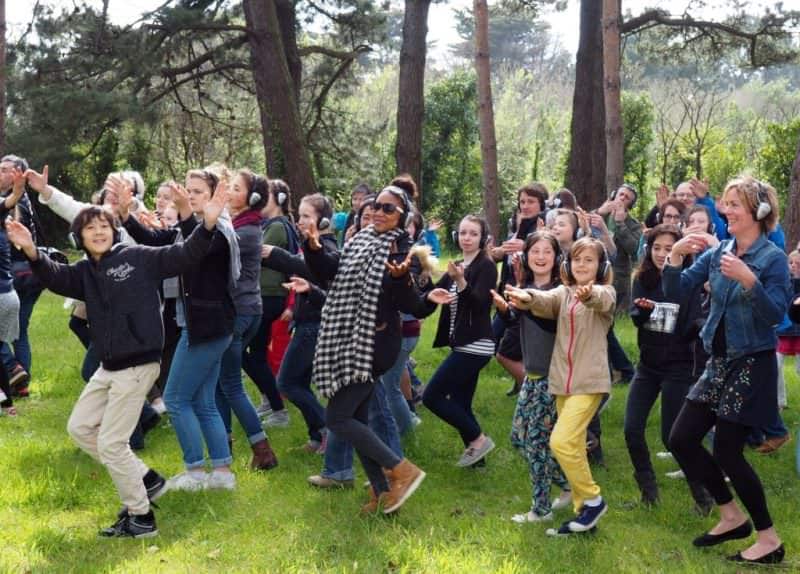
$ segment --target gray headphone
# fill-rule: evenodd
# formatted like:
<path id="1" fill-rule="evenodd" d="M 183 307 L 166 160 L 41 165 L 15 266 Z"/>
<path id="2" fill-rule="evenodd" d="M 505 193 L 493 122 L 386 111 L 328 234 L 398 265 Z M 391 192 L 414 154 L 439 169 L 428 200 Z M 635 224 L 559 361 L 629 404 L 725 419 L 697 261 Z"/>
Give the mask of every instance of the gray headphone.
<path id="1" fill-rule="evenodd" d="M 768 200 L 768 192 L 766 187 L 760 180 L 755 180 L 757 187 L 757 193 L 758 205 L 755 214 L 755 218 L 758 222 L 762 220 L 772 213 L 772 208 Z"/>

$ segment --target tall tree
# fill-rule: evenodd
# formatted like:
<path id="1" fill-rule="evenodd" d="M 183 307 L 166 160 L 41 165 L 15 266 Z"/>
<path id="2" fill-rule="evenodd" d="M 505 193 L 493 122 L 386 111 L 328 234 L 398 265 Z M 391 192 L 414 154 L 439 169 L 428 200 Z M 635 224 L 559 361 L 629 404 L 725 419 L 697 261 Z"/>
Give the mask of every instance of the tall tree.
<path id="1" fill-rule="evenodd" d="M 793 250 L 795 245 L 800 241 L 800 139 L 798 139 L 797 152 L 791 170 L 790 182 L 787 197 L 788 197 L 787 206 L 784 216 L 783 226 L 786 234 L 786 245 L 789 251 Z"/>
<path id="2" fill-rule="evenodd" d="M 576 64 L 576 75 L 573 99 L 573 113 L 571 123 L 571 142 L 566 175 L 566 186 L 575 193 L 579 203 L 586 208 L 596 208 L 606 199 L 606 159 L 605 112 L 603 82 L 603 58 L 598 56 L 603 53 L 602 4 L 594 0 L 581 0 L 580 15 L 580 33 Z"/>
<path id="3" fill-rule="evenodd" d="M 483 197 L 484 212 L 491 232 L 496 238 L 500 237 L 499 197 L 498 186 L 497 148 L 495 132 L 491 82 L 491 73 L 489 47 L 489 14 L 486 0 L 474 0 L 473 6 L 475 17 L 476 32 L 475 63 L 477 79 L 479 128 L 481 150 Z"/>
<path id="4" fill-rule="evenodd" d="M 403 27 L 399 66 L 399 84 L 397 114 L 397 137 L 395 149 L 396 168 L 398 173 L 409 173 L 417 183 L 421 193 L 423 183 L 421 167 L 422 163 L 421 153 L 422 147 L 424 112 L 424 81 L 426 61 L 426 47 L 427 23 L 430 0 L 406 0 Z"/>
<path id="5" fill-rule="evenodd" d="M 621 16 L 621 0 L 603 0 L 603 54 L 605 121 L 606 155 L 606 191 L 610 192 L 618 188 L 623 182 L 624 175 L 623 160 L 623 149 L 624 145 L 621 109 L 620 60 L 620 34 L 619 27 Z"/>
<path id="6" fill-rule="evenodd" d="M 294 192 L 293 197 L 298 204 L 301 197 L 316 192 L 316 186 L 306 147 L 298 109 L 294 95 L 295 91 L 283 47 L 282 34 L 278 19 L 275 3 L 271 0 L 244 0 L 243 5 L 247 24 L 253 76 L 260 105 L 266 107 L 263 111 L 277 127 L 281 135 L 283 157 L 286 167 L 286 180 Z M 271 145 L 268 139 L 272 134 L 265 129 L 263 133 L 265 150 Z"/>

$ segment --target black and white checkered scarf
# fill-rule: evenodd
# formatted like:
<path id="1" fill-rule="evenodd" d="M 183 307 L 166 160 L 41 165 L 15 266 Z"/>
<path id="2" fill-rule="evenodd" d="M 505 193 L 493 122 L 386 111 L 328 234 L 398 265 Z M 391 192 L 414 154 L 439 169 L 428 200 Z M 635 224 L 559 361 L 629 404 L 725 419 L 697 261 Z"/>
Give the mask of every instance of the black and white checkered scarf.
<path id="1" fill-rule="evenodd" d="M 357 233 L 346 245 L 342 253 L 338 270 L 327 296 L 326 302 L 322 310 L 322 321 L 313 364 L 313 381 L 322 396 L 330 399 L 340 388 L 356 383 L 363 383 L 371 381 L 376 317 L 381 286 L 392 243 L 404 232 L 399 228 L 380 234 L 376 233 L 372 225 Z"/>

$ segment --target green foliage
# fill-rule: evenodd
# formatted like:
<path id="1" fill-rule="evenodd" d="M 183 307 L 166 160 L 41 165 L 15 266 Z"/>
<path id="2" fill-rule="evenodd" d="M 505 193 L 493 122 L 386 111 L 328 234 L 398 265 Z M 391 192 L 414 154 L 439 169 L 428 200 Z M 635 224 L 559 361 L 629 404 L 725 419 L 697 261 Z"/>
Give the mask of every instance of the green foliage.
<path id="1" fill-rule="evenodd" d="M 732 140 L 729 144 L 721 144 L 710 149 L 703 157 L 704 177 L 709 180 L 710 190 L 715 193 L 720 193 L 724 188 L 727 182 L 747 170 L 748 164 L 746 156 L 746 146 L 744 142 Z"/>
<path id="2" fill-rule="evenodd" d="M 648 186 L 648 177 L 651 166 L 651 159 L 650 150 L 654 137 L 653 130 L 654 114 L 652 101 L 646 92 L 639 93 L 622 92 L 621 99 L 621 111 L 624 137 L 623 148 L 623 167 L 625 181 L 632 183 L 640 190 L 645 190 Z"/>
<path id="3" fill-rule="evenodd" d="M 786 195 L 789 188 L 791 168 L 796 156 L 800 139 L 800 118 L 795 118 L 786 124 L 773 123 L 767 126 L 768 141 L 760 153 L 759 170 L 761 176 L 775 188 L 781 200 L 781 205 L 786 205 Z"/>
<path id="4" fill-rule="evenodd" d="M 426 115 L 423 129 L 422 172 L 423 190 L 423 210 L 431 215 L 435 215 L 444 221 L 448 230 L 454 229 L 462 216 L 467 213 L 478 211 L 481 205 L 481 178 L 480 155 L 478 144 L 477 93 L 476 79 L 472 70 L 459 70 L 441 79 L 431 86 L 426 97 Z"/>

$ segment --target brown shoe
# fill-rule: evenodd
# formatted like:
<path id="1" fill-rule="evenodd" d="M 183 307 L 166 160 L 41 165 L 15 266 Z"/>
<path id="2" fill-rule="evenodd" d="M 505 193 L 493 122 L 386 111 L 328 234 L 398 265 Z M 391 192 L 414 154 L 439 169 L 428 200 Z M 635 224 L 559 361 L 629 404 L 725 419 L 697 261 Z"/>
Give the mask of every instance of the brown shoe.
<path id="1" fill-rule="evenodd" d="M 382 494 L 381 498 L 376 497 L 374 489 L 370 485 L 369 492 L 370 498 L 368 502 L 361 507 L 360 512 L 363 515 L 367 515 L 376 513 L 379 510 L 380 502 L 384 500 L 386 493 Z"/>
<path id="2" fill-rule="evenodd" d="M 251 445 L 253 452 L 253 457 L 250 466 L 252 470 L 270 470 L 278 465 L 278 461 L 267 439 L 264 439 Z"/>
<path id="3" fill-rule="evenodd" d="M 389 481 L 390 491 L 382 496 L 384 499 L 384 514 L 390 514 L 399 508 L 414 492 L 427 474 L 405 458 L 393 469 L 385 469 L 384 471 Z"/>
<path id="4" fill-rule="evenodd" d="M 788 434 L 778 437 L 774 437 L 766 439 L 756 450 L 762 454 L 767 454 L 772 453 L 776 451 L 791 440 L 791 436 Z"/>

